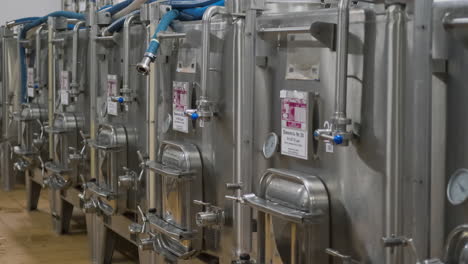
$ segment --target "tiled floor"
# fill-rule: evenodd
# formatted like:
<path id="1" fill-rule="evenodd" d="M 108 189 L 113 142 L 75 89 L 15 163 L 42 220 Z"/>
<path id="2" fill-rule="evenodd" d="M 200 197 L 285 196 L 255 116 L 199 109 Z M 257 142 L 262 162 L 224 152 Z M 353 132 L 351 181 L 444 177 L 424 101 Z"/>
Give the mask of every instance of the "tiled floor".
<path id="1" fill-rule="evenodd" d="M 31 264 L 42 263 L 55 264 L 90 264 L 88 246 L 83 217 L 75 216 L 71 228 L 71 234 L 59 236 L 52 231 L 49 210 L 49 202 L 47 196 L 47 191 L 43 191 L 39 203 L 39 210 L 32 212 L 28 212 L 24 209 L 26 204 L 24 186 L 18 186 L 14 191 L 8 192 L 0 191 L 0 264 Z M 133 263 L 124 260 L 122 256 L 116 256 L 115 263 Z"/>

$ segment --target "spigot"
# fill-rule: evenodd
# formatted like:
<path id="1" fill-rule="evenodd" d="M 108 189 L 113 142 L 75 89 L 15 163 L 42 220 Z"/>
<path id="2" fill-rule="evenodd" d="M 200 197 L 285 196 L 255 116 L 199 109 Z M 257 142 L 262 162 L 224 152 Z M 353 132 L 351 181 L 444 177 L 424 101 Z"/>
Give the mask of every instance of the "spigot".
<path id="1" fill-rule="evenodd" d="M 204 127 L 205 122 L 210 122 L 213 117 L 215 116 L 216 112 L 216 106 L 215 102 L 210 101 L 205 97 L 200 97 L 200 99 L 196 101 L 197 107 L 196 109 L 189 109 L 185 110 L 185 115 L 189 117 L 193 120 L 195 121 L 199 120 L 199 125 L 200 127 Z"/>
<path id="2" fill-rule="evenodd" d="M 83 159 L 82 155 L 81 154 L 77 149 L 73 147 L 70 147 L 68 148 L 69 152 L 69 160 L 72 161 L 79 161 Z"/>
<path id="3" fill-rule="evenodd" d="M 91 199 L 91 200 L 84 202 L 83 205 L 82 211 L 86 214 L 92 214 L 97 213 L 98 209 L 97 211 L 98 206 L 95 201 Z"/>
<path id="4" fill-rule="evenodd" d="M 140 162 L 139 167 L 140 165 L 141 170 L 139 174 L 137 179 L 139 182 L 141 181 L 145 171 L 147 167 L 146 163 L 148 159 L 148 157 L 143 155 L 140 150 L 137 151 L 138 158 Z"/>
<path id="5" fill-rule="evenodd" d="M 351 120 L 346 118 L 337 118 L 333 117 L 330 122 L 330 126 L 323 129 L 318 129 L 314 131 L 314 136 L 316 140 L 320 140 L 325 141 L 334 145 L 341 146 L 348 146 L 350 141 L 353 137 L 352 131 L 347 131 L 347 125 L 351 124 Z"/>
<path id="6" fill-rule="evenodd" d="M 134 234 L 140 233 L 142 234 L 146 233 L 147 229 L 148 222 L 149 222 L 147 217 L 145 213 L 143 211 L 140 206 L 137 206 L 137 208 L 140 214 L 142 223 L 143 224 L 133 223 L 129 226 L 129 231 Z"/>
<path id="7" fill-rule="evenodd" d="M 82 142 L 83 146 L 80 152 L 80 154 L 83 160 L 84 160 L 86 156 L 85 153 L 88 143 L 89 135 L 85 134 L 82 130 L 79 131 L 81 138 L 82 136 Z"/>
<path id="8" fill-rule="evenodd" d="M 131 170 L 126 167 L 123 167 L 125 174 L 118 177 L 118 183 L 119 187 L 125 188 L 129 188 L 134 185 L 135 181 L 137 180 L 137 176 L 135 172 Z"/>
<path id="9" fill-rule="evenodd" d="M 404 236 L 397 236 L 393 235 L 389 237 L 383 237 L 382 239 L 383 247 L 388 248 L 390 248 L 392 252 L 397 247 L 401 247 L 405 248 L 409 247 L 411 251 L 417 262 L 418 263 L 420 263 L 420 259 L 415 246 L 412 238 L 408 238 Z"/>
<path id="10" fill-rule="evenodd" d="M 144 57 L 141 62 L 137 64 L 137 70 L 140 74 L 144 75 L 148 75 L 150 72 L 150 64 L 156 59 L 156 55 L 147 52 L 147 53 L 144 54 Z"/>
<path id="11" fill-rule="evenodd" d="M 347 255 L 345 255 L 336 250 L 329 248 L 325 249 L 325 251 L 328 255 L 329 255 L 333 257 L 341 259 L 343 264 L 359 264 L 359 262 L 351 258 L 351 256 Z"/>
<path id="12" fill-rule="evenodd" d="M 203 202 L 202 201 L 194 200 L 193 202 L 194 204 L 203 206 L 204 210 L 205 211 L 199 212 L 196 215 L 196 223 L 199 227 L 203 227 L 220 228 L 224 223 L 224 212 L 221 208 L 214 206 L 209 203 Z"/>
<path id="13" fill-rule="evenodd" d="M 29 166 L 29 163 L 27 161 L 20 159 L 18 161 L 14 163 L 14 169 L 17 171 L 23 172 L 26 171 Z"/>

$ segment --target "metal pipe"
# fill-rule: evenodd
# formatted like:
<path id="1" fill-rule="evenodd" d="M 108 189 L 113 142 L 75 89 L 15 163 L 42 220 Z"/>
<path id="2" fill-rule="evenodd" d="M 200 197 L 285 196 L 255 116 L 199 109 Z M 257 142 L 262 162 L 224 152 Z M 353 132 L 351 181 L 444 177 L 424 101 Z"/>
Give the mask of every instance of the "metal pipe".
<path id="1" fill-rule="evenodd" d="M 40 51 L 41 53 L 41 34 L 43 30 L 43 25 L 40 25 L 36 31 L 36 59 L 35 57 L 36 75 L 35 80 L 38 85 L 38 87 L 42 87 L 41 72 Z"/>
<path id="2" fill-rule="evenodd" d="M 202 50 L 201 83 L 201 96 L 205 98 L 207 97 L 208 76 L 210 60 L 210 47 L 211 25 L 211 21 L 214 16 L 220 14 L 226 14 L 226 8 L 221 6 L 213 6 L 208 8 L 205 12 L 203 16 L 202 23 Z"/>
<path id="3" fill-rule="evenodd" d="M 385 178 L 385 236 L 389 237 L 402 235 L 403 230 L 402 223 L 403 209 L 402 198 L 402 163 L 401 159 L 403 147 L 403 113 L 401 108 L 402 102 L 402 95 L 404 86 L 405 58 L 405 17 L 403 5 L 398 4 L 394 4 L 387 7 L 387 26 L 386 30 L 388 67 L 387 74 L 387 122 L 386 155 Z M 395 249 L 385 248 L 385 264 L 392 264 L 400 263 L 402 255 L 400 249 Z"/>
<path id="4" fill-rule="evenodd" d="M 89 82 L 90 90 L 89 94 L 90 98 L 90 137 L 92 140 L 96 138 L 97 128 L 96 129 L 97 123 L 96 117 L 97 109 L 97 89 L 98 85 L 97 48 L 97 38 L 99 29 L 97 24 L 96 3 L 90 0 L 90 19 L 89 23 L 91 26 L 90 35 L 89 39 L 91 40 L 89 46 L 90 44 L 89 54 L 90 84 Z M 91 178 L 96 180 L 97 176 L 97 163 L 96 158 L 97 154 L 95 148 L 90 148 Z"/>
<path id="5" fill-rule="evenodd" d="M 73 34 L 72 61 L 73 61 L 72 66 L 72 80 L 71 87 L 74 88 L 78 88 L 79 86 L 79 81 L 77 72 L 78 64 L 78 60 L 79 40 L 79 33 L 81 26 L 85 25 L 85 21 L 81 21 L 76 23 L 73 29 Z"/>
<path id="6" fill-rule="evenodd" d="M 125 19 L 123 31 L 124 47 L 123 46 L 124 51 L 123 60 L 124 67 L 123 78 L 123 90 L 126 91 L 129 89 L 129 85 L 130 63 L 130 27 L 134 20 L 140 16 L 139 14 L 135 14 L 130 16 L 129 16 Z"/>
<path id="7" fill-rule="evenodd" d="M 347 93 L 347 81 L 348 59 L 348 43 L 349 21 L 349 7 L 352 0 L 341 0 L 338 6 L 338 16 L 337 39 L 336 61 L 335 98 L 335 106 L 334 119 L 337 120 L 346 119 Z M 342 129 L 344 127 L 341 126 L 337 129 Z M 343 129 L 346 130 L 346 124 Z"/>
<path id="8" fill-rule="evenodd" d="M 48 89 L 48 119 L 49 125 L 52 125 L 53 123 L 55 103 L 55 90 L 56 84 L 55 77 L 54 64 L 55 66 L 54 59 L 54 45 L 53 40 L 55 36 L 54 31 L 55 33 L 54 24 L 54 18 L 50 17 L 48 21 L 49 28 L 48 29 L 48 84 L 49 82 Z M 54 160 L 54 137 L 51 132 L 49 135 L 49 158 Z"/>

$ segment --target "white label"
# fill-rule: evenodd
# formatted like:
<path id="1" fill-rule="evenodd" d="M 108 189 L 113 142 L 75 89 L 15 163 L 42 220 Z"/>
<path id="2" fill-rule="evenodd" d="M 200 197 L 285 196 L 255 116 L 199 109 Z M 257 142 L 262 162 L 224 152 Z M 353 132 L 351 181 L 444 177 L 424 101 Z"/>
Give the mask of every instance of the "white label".
<path id="1" fill-rule="evenodd" d="M 69 97 L 70 99 L 69 94 L 67 90 L 62 90 L 60 91 L 61 99 L 61 104 L 64 105 L 69 105 L 70 102 Z"/>
<path id="2" fill-rule="evenodd" d="M 35 89 L 32 87 L 28 87 L 27 90 L 28 97 L 34 97 L 35 95 Z"/>
<path id="3" fill-rule="evenodd" d="M 290 91 L 282 90 L 280 94 L 281 100 L 281 125 L 282 129 L 281 146 L 281 154 L 307 160 L 308 158 L 308 126 L 309 110 L 308 93 L 299 91 Z"/>
<path id="4" fill-rule="evenodd" d="M 181 132 L 188 133 L 189 127 L 189 117 L 185 116 L 185 112 L 188 108 L 190 101 L 190 84 L 187 82 L 174 82 L 173 85 L 173 129 Z"/>
<path id="5" fill-rule="evenodd" d="M 118 94 L 118 79 L 117 75 L 108 75 L 107 84 L 107 92 L 108 96 L 117 96 Z"/>
<path id="6" fill-rule="evenodd" d="M 69 90 L 70 88 L 70 72 L 66 71 L 62 71 L 60 77 L 60 82 L 62 91 L 63 90 Z"/>
<path id="7" fill-rule="evenodd" d="M 116 102 L 111 101 L 111 99 L 108 99 L 107 106 L 107 111 L 109 115 L 112 115 L 117 116 L 118 114 L 118 103 Z"/>
<path id="8" fill-rule="evenodd" d="M 334 152 L 334 148 L 333 144 L 332 144 L 328 142 L 326 142 L 325 147 L 326 152 L 328 153 L 332 153 Z"/>
<path id="9" fill-rule="evenodd" d="M 86 10 L 87 5 L 86 7 L 86 1 L 84 0 L 80 0 L 79 3 L 79 12 L 85 12 Z"/>
<path id="10" fill-rule="evenodd" d="M 28 68 L 27 71 L 27 86 L 33 88 L 34 86 L 34 68 Z"/>

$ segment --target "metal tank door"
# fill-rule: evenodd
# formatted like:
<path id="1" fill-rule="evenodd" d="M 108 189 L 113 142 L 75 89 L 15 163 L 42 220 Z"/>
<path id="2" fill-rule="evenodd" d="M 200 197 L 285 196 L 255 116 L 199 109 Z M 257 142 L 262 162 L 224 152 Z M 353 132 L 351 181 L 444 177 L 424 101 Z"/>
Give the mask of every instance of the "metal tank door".
<path id="1" fill-rule="evenodd" d="M 47 110 L 39 104 L 23 104 L 21 112 L 17 113 L 14 113 L 13 118 L 18 124 L 18 131 L 19 145 L 14 147 L 13 152 L 20 157 L 19 161 L 15 163 L 15 168 L 20 171 L 24 171 L 33 165 L 36 156 L 40 156 L 41 152 L 40 151 L 44 146 L 45 141 L 44 134 L 44 128 L 43 124 L 47 118 Z"/>
<path id="2" fill-rule="evenodd" d="M 121 175 L 121 170 L 125 170 L 127 162 L 127 154 L 129 142 L 132 137 L 124 126 L 120 125 L 104 124 L 100 126 L 96 140 L 88 140 L 90 146 L 98 151 L 98 181 L 87 183 L 87 189 L 91 194 L 92 200 L 99 211 L 109 216 L 124 213 L 128 207 L 127 204 L 127 186 L 119 184 L 119 179 Z"/>
<path id="3" fill-rule="evenodd" d="M 79 138 L 78 131 L 84 127 L 84 117 L 82 114 L 68 113 L 57 113 L 54 115 L 53 126 L 45 129 L 47 133 L 54 135 L 54 161 L 45 163 L 45 166 L 49 174 L 49 177 L 47 181 L 48 185 L 54 189 L 61 190 L 69 187 L 78 182 L 77 173 L 74 167 L 71 163 L 80 158 L 75 158 L 76 154 L 76 149 L 79 144 L 78 142 Z M 70 151 L 75 151 L 71 153 Z"/>
<path id="4" fill-rule="evenodd" d="M 318 177 L 294 171 L 281 169 L 268 169 L 261 179 L 259 194 L 247 194 L 242 196 L 241 201 L 254 209 L 258 210 L 258 227 L 259 241 L 260 263 L 286 264 L 305 263 L 328 263 L 328 258 L 324 250 L 329 246 L 330 241 L 329 212 L 329 202 L 328 193 L 324 184 Z"/>
<path id="5" fill-rule="evenodd" d="M 199 201 L 203 200 L 202 193 L 202 164 L 200 154 L 196 146 L 192 144 L 172 141 L 164 141 L 159 150 L 159 161 L 150 161 L 146 164 L 150 170 L 153 170 L 161 183 L 160 195 L 161 193 L 161 212 L 158 213 L 148 214 L 148 220 L 152 228 L 157 232 L 154 246 L 156 251 L 164 255 L 170 259 L 186 259 L 191 257 L 201 250 L 203 233 L 202 230 L 196 230 L 196 214 L 199 210 L 195 206 L 194 201 Z"/>

